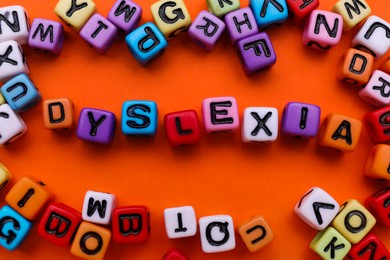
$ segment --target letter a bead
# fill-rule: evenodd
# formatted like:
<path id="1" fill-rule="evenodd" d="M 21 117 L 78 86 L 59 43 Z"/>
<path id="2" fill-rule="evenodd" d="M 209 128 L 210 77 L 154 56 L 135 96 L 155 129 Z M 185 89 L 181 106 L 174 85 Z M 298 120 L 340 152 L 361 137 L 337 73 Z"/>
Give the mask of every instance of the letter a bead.
<path id="1" fill-rule="evenodd" d="M 94 2 L 90 0 L 60 0 L 55 7 L 54 12 L 68 25 L 72 27 L 78 31 L 82 28 L 87 21 L 92 15 L 92 14 L 96 12 L 96 6 Z"/>
<path id="2" fill-rule="evenodd" d="M 351 247 L 351 243 L 344 237 L 333 227 L 329 227 L 324 230 L 320 231 L 313 239 L 310 244 L 310 248 L 315 252 L 323 259 L 329 260 L 334 259 L 343 259 L 348 253 Z"/>
<path id="3" fill-rule="evenodd" d="M 214 98 L 207 98 L 203 100 L 202 105 L 202 110 L 205 129 L 207 133 L 227 132 L 236 131 L 239 127 L 239 119 L 237 103 L 235 97 L 216 97 Z"/>
<path id="4" fill-rule="evenodd" d="M 381 260 L 390 259 L 390 254 L 386 247 L 379 239 L 375 234 L 371 233 L 358 243 L 352 246 L 351 250 L 349 251 L 348 256 L 351 259 L 358 259 Z"/>
<path id="5" fill-rule="evenodd" d="M 255 252 L 259 250 L 268 244 L 273 240 L 274 236 L 269 226 L 265 220 L 262 216 L 256 216 L 243 223 L 239 226 L 238 231 L 242 239 L 250 252 Z"/>

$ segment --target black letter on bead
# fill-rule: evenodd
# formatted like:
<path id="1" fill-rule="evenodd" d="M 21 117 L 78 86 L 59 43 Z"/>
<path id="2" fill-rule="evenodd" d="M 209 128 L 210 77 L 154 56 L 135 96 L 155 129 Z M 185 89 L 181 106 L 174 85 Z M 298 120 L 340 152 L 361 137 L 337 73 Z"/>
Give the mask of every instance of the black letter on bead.
<path id="1" fill-rule="evenodd" d="M 24 206 L 31 197 L 35 193 L 35 189 L 31 188 L 29 189 L 28 189 L 26 193 L 22 198 L 22 199 L 18 201 L 17 205 L 21 208 L 24 207 Z"/>
<path id="2" fill-rule="evenodd" d="M 63 121 L 64 121 L 65 117 L 65 112 L 63 104 L 60 102 L 53 102 L 55 103 L 50 103 L 48 106 L 49 119 L 50 123 L 54 124 L 55 123 L 59 123 Z M 58 118 L 54 118 L 53 109 L 54 106 L 58 106 L 60 110 L 60 117 Z"/>
<path id="3" fill-rule="evenodd" d="M 248 43 L 244 44 L 244 50 L 248 50 L 252 48 L 253 48 L 254 51 L 256 56 L 261 56 L 262 52 L 260 48 L 259 47 L 260 44 L 261 46 L 265 56 L 268 57 L 272 56 L 271 55 L 271 52 L 266 41 L 267 40 L 261 39 Z"/>
<path id="4" fill-rule="evenodd" d="M 334 24 L 333 29 L 330 29 L 328 22 L 327 23 L 325 15 L 321 14 L 318 14 L 316 18 L 316 23 L 314 32 L 315 34 L 319 34 L 320 32 L 320 28 L 321 24 L 323 24 L 329 36 L 333 38 L 336 38 L 338 30 L 339 19 L 337 17 L 335 20 Z"/>
<path id="5" fill-rule="evenodd" d="M 266 229 L 262 226 L 261 225 L 257 225 L 253 227 L 247 230 L 246 229 L 246 234 L 249 234 L 258 229 L 261 230 L 262 233 L 261 236 L 260 236 L 255 239 L 251 241 L 251 245 L 252 243 L 253 245 L 259 242 L 265 238 L 267 234 L 267 233 Z"/>
<path id="6" fill-rule="evenodd" d="M 358 233 L 365 229 L 365 228 L 367 225 L 367 219 L 365 215 L 360 211 L 356 210 L 353 210 L 347 214 L 344 220 L 344 224 L 347 230 L 352 233 Z M 361 224 L 357 227 L 353 227 L 349 222 L 350 219 L 355 216 L 356 216 L 360 218 L 361 220 Z"/>
<path id="7" fill-rule="evenodd" d="M 233 119 L 232 117 L 218 118 L 217 119 L 217 115 L 227 115 L 228 113 L 227 109 L 217 110 L 218 105 L 220 107 L 231 107 L 232 105 L 231 101 L 226 101 L 224 102 L 211 102 L 210 105 L 211 121 L 213 125 L 222 124 L 232 124 L 234 120 Z"/>
<path id="8" fill-rule="evenodd" d="M 343 244 L 335 245 L 335 243 L 337 240 L 337 238 L 335 237 L 333 237 L 330 243 L 324 248 L 324 252 L 328 252 L 330 249 L 330 253 L 331 259 L 334 259 L 335 257 L 335 252 L 336 250 L 344 248 L 346 246 Z"/>
<path id="9" fill-rule="evenodd" d="M 79 5 L 76 4 L 77 0 L 71 0 L 71 5 L 70 9 L 66 12 L 66 16 L 71 17 L 73 14 L 75 12 L 88 6 L 89 5 L 85 2 L 84 2 Z"/>
<path id="10" fill-rule="evenodd" d="M 313 189 L 312 189 L 309 191 L 303 196 L 302 197 L 299 202 L 298 204 L 298 208 L 300 208 L 305 197 L 306 197 L 313 192 Z"/>
<path id="11" fill-rule="evenodd" d="M 376 256 L 377 245 L 378 246 L 374 241 L 372 241 L 358 252 L 358 256 L 362 257 L 368 251 L 370 251 L 369 259 L 371 260 L 372 259 L 380 259 L 378 258 Z M 382 258 L 380 258 L 381 260 L 385 260 L 388 258 L 384 257 Z"/>
<path id="12" fill-rule="evenodd" d="M 86 232 L 81 238 L 79 244 L 80 248 L 85 254 L 90 255 L 95 255 L 95 254 L 99 253 L 102 248 L 103 244 L 103 240 L 101 236 L 96 232 L 90 231 L 91 232 Z M 91 249 L 87 248 L 86 243 L 88 239 L 92 239 L 90 238 L 95 238 L 98 243 L 96 247 L 97 248 Z"/>
<path id="13" fill-rule="evenodd" d="M 313 1 L 314 0 L 303 0 L 303 4 L 300 6 L 299 7 L 300 11 L 301 10 L 305 8 L 310 5 Z"/>
<path id="14" fill-rule="evenodd" d="M 127 6 L 125 1 L 121 1 L 121 2 L 116 10 L 115 9 L 114 15 L 118 17 L 119 16 L 123 13 L 125 13 L 124 20 L 127 24 L 129 22 L 135 13 L 136 12 L 136 8 L 134 7 L 131 8 L 128 4 Z"/>
<path id="15" fill-rule="evenodd" d="M 143 225 L 142 218 L 141 214 L 122 214 L 120 215 L 119 216 L 119 230 L 122 236 L 137 235 L 142 231 Z M 128 229 L 125 229 L 125 221 L 129 222 L 128 223 Z"/>
<path id="16" fill-rule="evenodd" d="M 0 68 L 4 62 L 9 63 L 12 65 L 16 65 L 18 64 L 17 61 L 13 60 L 8 57 L 11 53 L 13 50 L 12 46 L 8 46 L 7 50 L 6 51 L 3 55 L 0 55 Z"/>
<path id="17" fill-rule="evenodd" d="M 185 17 L 183 12 L 181 8 L 176 9 L 172 10 L 172 13 L 176 15 L 174 18 L 171 18 L 166 15 L 166 8 L 169 7 L 175 7 L 176 5 L 176 3 L 172 1 L 168 2 L 166 2 L 161 5 L 159 9 L 159 17 L 162 18 L 160 19 L 166 23 L 171 24 L 172 24 L 176 22 L 180 19 L 185 19 Z"/>
<path id="18" fill-rule="evenodd" d="M 381 126 L 385 127 L 389 127 L 390 125 L 390 123 L 388 119 L 389 119 L 390 115 L 390 111 L 388 112 L 386 112 L 382 114 L 379 118 L 379 122 L 381 125 Z M 383 128 L 383 133 L 387 135 L 390 135 L 390 128 L 385 128 L 384 130 Z"/>
<path id="19" fill-rule="evenodd" d="M 45 231 L 49 234 L 54 235 L 57 237 L 61 237 L 65 236 L 69 229 L 72 223 L 69 219 L 57 213 L 53 212 L 52 212 L 49 217 L 45 225 Z M 53 220 L 55 224 L 56 222 L 55 226 L 52 226 Z"/>
<path id="20" fill-rule="evenodd" d="M 356 52 L 352 58 L 349 68 L 349 71 L 355 74 L 362 74 L 365 70 L 368 62 L 366 57 L 360 54 L 357 54 Z M 362 61 L 362 64 L 359 70 L 356 70 L 355 68 L 356 60 L 359 59 Z"/>
<path id="21" fill-rule="evenodd" d="M 141 39 L 138 43 L 138 48 L 141 52 L 146 53 L 150 51 L 154 48 L 160 44 L 160 40 L 157 37 L 153 31 L 150 27 L 145 27 L 144 30 L 146 34 L 146 36 Z M 144 46 L 147 41 L 151 41 L 149 40 L 153 41 L 153 44 L 148 44 L 147 47 Z"/>
<path id="22" fill-rule="evenodd" d="M 351 126 L 350 122 L 345 120 L 342 121 L 342 122 L 334 133 L 333 132 L 332 139 L 335 140 L 336 140 L 340 138 L 346 140 L 347 144 L 351 145 L 352 143 Z M 342 135 L 342 133 L 345 128 L 345 132 L 346 131 L 345 135 Z"/>
<path id="23" fill-rule="evenodd" d="M 238 32 L 240 33 L 242 32 L 241 27 L 241 26 L 246 25 L 247 25 L 250 30 L 252 29 L 252 25 L 249 20 L 248 15 L 249 14 L 245 13 L 242 15 L 244 16 L 244 20 L 239 22 L 238 21 L 236 16 L 233 17 L 233 21 L 235 25 Z"/>
<path id="24" fill-rule="evenodd" d="M 374 86 L 373 89 L 375 90 L 379 90 L 381 95 L 382 96 L 387 98 L 390 97 L 390 82 L 387 81 L 381 77 L 379 77 L 379 81 L 382 82 L 382 86 Z M 388 90 L 387 93 L 385 90 L 387 86 Z"/>
<path id="25" fill-rule="evenodd" d="M 318 223 L 321 225 L 323 224 L 323 221 L 322 217 L 320 213 L 320 208 L 329 209 L 334 209 L 335 207 L 335 205 L 331 204 L 318 202 L 314 202 L 312 206 Z"/>
<path id="26" fill-rule="evenodd" d="M 130 117 L 136 118 L 137 119 L 142 120 L 142 123 L 138 123 L 134 120 L 128 120 L 126 123 L 128 126 L 134 128 L 139 129 L 148 127 L 150 124 L 150 118 L 144 115 L 143 115 L 136 113 L 137 108 L 138 109 L 146 113 L 150 113 L 151 111 L 150 107 L 146 105 L 140 104 L 136 104 L 128 107 L 127 111 L 127 115 Z"/>
<path id="27" fill-rule="evenodd" d="M 20 30 L 20 26 L 17 11 L 12 11 L 12 14 L 14 22 L 12 24 L 8 19 L 10 13 L 7 11 L 6 13 L 5 11 L 4 17 L 1 13 L 0 16 L 0 34 L 2 34 L 2 29 L 1 22 L 4 21 L 7 26 L 14 32 L 19 32 Z"/>
<path id="28" fill-rule="evenodd" d="M 271 3 L 273 4 L 276 9 L 280 12 L 283 12 L 284 10 L 283 6 L 278 2 L 274 0 L 264 0 L 260 14 L 261 17 L 265 17 L 267 12 L 268 4 Z"/>
<path id="29" fill-rule="evenodd" d="M 193 133 L 193 130 L 191 129 L 182 129 L 180 118 L 181 117 L 175 117 L 175 124 L 177 132 L 180 135 L 188 135 Z"/>
<path id="30" fill-rule="evenodd" d="M 94 198 L 89 198 L 87 211 L 87 215 L 90 217 L 94 214 L 97 209 L 100 218 L 104 218 L 105 217 L 107 202 L 106 200 L 101 200 L 103 201 L 96 200 L 95 202 Z"/>
<path id="31" fill-rule="evenodd" d="M 211 244 L 213 246 L 220 246 L 226 243 L 229 239 L 230 235 L 228 229 L 229 222 L 211 222 L 206 228 L 206 238 L 210 245 Z M 211 234 L 212 230 L 215 227 L 217 227 L 221 233 L 224 233 L 224 237 L 220 240 L 218 241 L 213 239 Z"/>
<path id="32" fill-rule="evenodd" d="M 261 119 L 257 112 L 251 112 L 251 114 L 258 124 L 254 130 L 251 133 L 252 136 L 256 136 L 259 132 L 262 128 L 268 136 L 272 136 L 272 133 L 266 124 L 268 120 L 272 115 L 272 112 L 269 112 L 262 118 Z"/>
<path id="33" fill-rule="evenodd" d="M 96 38 L 96 37 L 100 32 L 102 29 L 106 29 L 104 30 L 108 29 L 108 26 L 101 21 L 98 21 L 99 27 L 95 30 L 91 36 L 92 38 Z"/>
<path id="34" fill-rule="evenodd" d="M 301 110 L 300 126 L 300 129 L 305 129 L 306 127 L 307 122 L 308 108 L 306 107 L 302 107 Z"/>
<path id="35" fill-rule="evenodd" d="M 179 213 L 177 214 L 178 222 L 178 228 L 175 229 L 175 233 L 182 232 L 186 232 L 187 230 L 187 228 L 183 227 L 182 214 L 183 213 Z"/>
<path id="36" fill-rule="evenodd" d="M 365 35 L 364 34 L 364 38 L 369 39 L 372 35 L 376 29 L 380 27 L 384 29 L 386 34 L 386 38 L 390 38 L 390 28 L 383 24 L 379 22 L 374 22 L 367 31 Z"/>
<path id="37" fill-rule="evenodd" d="M 218 5 L 219 3 L 220 8 L 224 8 L 224 2 L 229 5 L 234 5 L 232 4 L 234 3 L 229 0 L 218 0 Z"/>
<path id="38" fill-rule="evenodd" d="M 7 227 L 7 234 L 4 234 L 3 231 L 4 226 L 9 223 L 12 223 L 15 230 L 19 230 L 20 228 L 20 223 L 15 219 L 11 217 L 7 216 L 6 216 L 0 219 L 0 238 L 2 238 L 6 239 L 6 244 L 10 244 L 15 240 L 17 236 L 16 233 L 11 230 L 10 231 Z"/>
<path id="39" fill-rule="evenodd" d="M 364 9 L 368 8 L 363 4 L 363 3 L 358 0 L 352 0 L 353 4 L 353 6 L 349 3 L 348 2 L 344 3 L 344 6 L 347 12 L 350 19 L 353 19 L 353 15 L 351 11 L 352 11 L 358 15 L 362 14 L 361 13 L 360 9 L 358 5 L 359 5 Z"/>
<path id="40" fill-rule="evenodd" d="M 99 127 L 103 122 L 106 118 L 106 116 L 104 115 L 99 118 L 98 121 L 95 121 L 94 117 L 92 112 L 88 112 L 88 118 L 91 125 L 91 129 L 89 134 L 92 136 L 96 136 L 97 135 L 97 131 Z"/>
<path id="41" fill-rule="evenodd" d="M 204 31 L 204 35 L 208 37 L 211 37 L 218 31 L 219 27 L 218 25 L 206 17 L 203 17 L 203 20 L 207 22 L 206 23 L 205 25 L 197 25 L 196 28 Z M 209 28 L 211 28 L 211 29 L 209 32 Z"/>
<path id="42" fill-rule="evenodd" d="M 35 39 L 39 33 L 40 37 L 40 39 L 43 43 L 45 41 L 48 35 L 49 35 L 50 44 L 54 42 L 54 38 L 53 25 L 49 25 L 45 32 L 44 27 L 42 23 L 40 23 L 35 31 L 32 36 L 33 39 Z"/>
<path id="43" fill-rule="evenodd" d="M 11 86 L 6 89 L 6 92 L 10 93 L 10 92 L 19 87 L 21 87 L 22 91 L 19 94 L 12 98 L 12 101 L 15 102 L 17 101 L 26 95 L 28 90 L 27 86 L 23 83 L 22 82 L 18 82 Z"/>

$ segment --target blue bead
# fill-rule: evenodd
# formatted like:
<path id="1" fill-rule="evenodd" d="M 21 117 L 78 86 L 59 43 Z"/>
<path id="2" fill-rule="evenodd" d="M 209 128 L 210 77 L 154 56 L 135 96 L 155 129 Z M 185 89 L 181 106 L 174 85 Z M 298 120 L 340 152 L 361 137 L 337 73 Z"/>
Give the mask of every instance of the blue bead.
<path id="1" fill-rule="evenodd" d="M 41 100 L 41 96 L 31 80 L 26 74 L 19 74 L 5 83 L 1 88 L 1 92 L 5 99 L 12 109 L 18 112 L 22 112 L 27 110 L 31 107 L 35 105 Z"/>
<path id="2" fill-rule="evenodd" d="M 133 100 L 124 102 L 122 109 L 122 130 L 123 134 L 128 135 L 137 135 L 154 136 L 157 130 L 158 116 L 157 104 L 153 101 L 139 101 Z"/>
<path id="3" fill-rule="evenodd" d="M 150 22 L 149 22 L 142 25 L 127 35 L 125 39 L 127 45 L 132 54 L 141 65 L 145 65 L 162 54 L 167 47 L 167 42 L 160 30 L 157 27 L 157 26 Z"/>
<path id="4" fill-rule="evenodd" d="M 31 222 L 27 220 L 9 206 L 5 206 L 0 209 L 0 245 L 9 250 L 14 250 L 19 247 L 28 234 L 32 226 Z"/>
<path id="5" fill-rule="evenodd" d="M 272 25 L 282 24 L 287 20 L 288 16 L 288 11 L 287 4 L 285 0 L 250 0 L 249 4 L 252 9 L 257 23 L 260 29 L 263 29 Z"/>

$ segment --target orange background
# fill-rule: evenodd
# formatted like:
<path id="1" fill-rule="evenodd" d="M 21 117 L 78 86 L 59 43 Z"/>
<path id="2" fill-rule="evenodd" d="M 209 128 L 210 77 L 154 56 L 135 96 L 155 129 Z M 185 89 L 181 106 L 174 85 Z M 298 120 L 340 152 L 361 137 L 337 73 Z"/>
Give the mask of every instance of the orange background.
<path id="1" fill-rule="evenodd" d="M 245 75 L 235 51 L 226 33 L 213 52 L 207 52 L 195 45 L 186 34 L 169 41 L 166 53 L 147 67 L 141 67 L 128 51 L 123 34 L 105 55 L 96 54 L 70 27 L 65 27 L 67 33 L 62 53 L 58 57 L 34 51 L 24 46 L 31 72 L 30 76 L 45 99 L 68 97 L 75 102 L 76 119 L 84 106 L 113 111 L 118 119 L 114 142 L 109 147 L 78 140 L 74 130 L 67 132 L 50 131 L 44 128 L 41 104 L 21 114 L 29 129 L 25 136 L 0 151 L 0 160 L 11 172 L 16 180 L 26 175 L 31 175 L 45 182 L 55 193 L 56 199 L 81 211 L 84 194 L 88 189 L 116 193 L 118 206 L 143 204 L 149 206 L 151 213 L 151 234 L 149 242 L 133 245 L 122 245 L 111 243 L 106 255 L 107 259 L 160 259 L 171 247 L 177 247 L 192 259 L 312 259 L 316 256 L 307 246 L 316 233 L 295 215 L 293 208 L 302 195 L 311 187 L 316 186 L 326 189 L 340 204 L 351 197 L 362 201 L 371 194 L 387 185 L 366 178 L 362 173 L 369 149 L 373 146 L 364 128 L 357 148 L 353 153 L 344 154 L 317 146 L 316 140 L 297 140 L 280 135 L 275 143 L 245 144 L 240 141 L 240 131 L 233 134 L 207 135 L 202 131 L 202 141 L 197 145 L 175 149 L 170 148 L 165 136 L 163 117 L 166 113 L 187 109 L 196 109 L 201 120 L 201 103 L 204 98 L 229 95 L 236 97 L 240 114 L 248 106 L 272 106 L 278 108 L 280 116 L 287 101 L 299 101 L 320 105 L 323 117 L 333 112 L 361 119 L 365 113 L 374 109 L 357 95 L 358 88 L 341 84 L 336 78 L 337 67 L 343 54 L 350 46 L 357 29 L 344 34 L 339 45 L 327 52 L 312 50 L 301 45 L 302 28 L 288 20 L 284 25 L 267 30 L 277 54 L 277 62 L 272 68 L 249 77 Z M 258 253 L 249 253 L 236 232 L 237 247 L 232 251 L 215 254 L 206 254 L 201 251 L 199 234 L 190 238 L 169 240 L 165 234 L 163 208 L 192 204 L 198 217 L 227 213 L 232 216 L 236 227 L 254 215 L 263 215 L 276 235 L 274 241 Z M 124 100 L 147 99 L 157 102 L 159 113 L 158 135 L 153 139 L 125 137 L 121 132 L 120 125 L 121 107 Z M 13 253 L 0 248 L 0 258 L 71 259 L 70 247 L 58 247 L 37 235 L 35 222 L 32 231 L 20 248 Z M 19 4 L 25 6 L 31 20 L 38 17 L 60 21 L 53 11 L 56 1 L 1 0 L 1 6 Z M 389 1 L 373 0 L 368 2 L 373 14 L 390 21 Z M 193 20 L 207 5 L 203 1 L 185 1 Z M 390 249 L 390 230 L 376 225 L 373 231 Z M 150 6 L 155 0 L 137 1 L 144 8 L 141 23 L 153 20 L 150 11 Z M 106 17 L 115 0 L 95 0 L 99 12 Z M 335 1 L 322 1 L 319 9 L 330 10 Z M 249 4 L 244 0 L 243 7 Z"/>

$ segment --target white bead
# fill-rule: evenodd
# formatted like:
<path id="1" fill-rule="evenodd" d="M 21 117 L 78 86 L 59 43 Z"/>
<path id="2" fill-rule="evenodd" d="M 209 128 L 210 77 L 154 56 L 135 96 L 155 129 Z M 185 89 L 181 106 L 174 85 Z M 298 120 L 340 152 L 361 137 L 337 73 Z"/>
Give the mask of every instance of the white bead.
<path id="1" fill-rule="evenodd" d="M 15 40 L 22 45 L 27 43 L 28 39 L 30 26 L 27 14 L 24 8 L 21 6 L 13 5 L 15 6 L 9 6 L 0 8 L 0 42 L 11 40 Z"/>
<path id="2" fill-rule="evenodd" d="M 116 205 L 116 196 L 112 194 L 108 193 L 92 191 L 87 191 L 85 195 L 84 200 L 82 212 L 82 218 L 83 220 L 98 224 L 106 224 L 106 225 L 110 223 L 111 219 L 112 212 Z"/>
<path id="3" fill-rule="evenodd" d="M 197 233 L 197 221 L 194 209 L 192 206 L 184 206 L 182 207 L 168 208 L 164 210 L 164 214 L 165 226 L 167 235 L 170 239 L 186 237 L 193 236 Z"/>
<path id="4" fill-rule="evenodd" d="M 7 104 L 3 104 L 1 105 L 0 106 L 0 145 L 2 146 L 12 142 L 27 132 L 27 128 L 24 122 L 19 116 L 18 114 L 13 111 L 11 107 Z"/>
<path id="5" fill-rule="evenodd" d="M 358 49 L 361 49 L 365 51 L 368 51 L 374 55 L 374 57 L 378 58 L 384 55 L 390 47 L 390 24 L 384 20 L 378 17 L 373 15 L 368 18 L 365 22 L 363 26 L 355 36 L 352 42 L 352 46 Z"/>
<path id="6" fill-rule="evenodd" d="M 366 101 L 371 104 L 375 106 L 384 106 L 390 104 L 390 75 L 386 73 L 379 70 L 375 70 L 366 86 L 359 91 L 359 96 Z"/>
<path id="7" fill-rule="evenodd" d="M 28 75 L 29 71 L 22 49 L 19 44 L 15 41 L 11 40 L 11 41 L 0 42 L 0 81 L 3 82 L 11 78 L 12 77 L 24 73 Z"/>
<path id="8" fill-rule="evenodd" d="M 232 218 L 228 215 L 216 215 L 212 216 L 203 217 L 199 219 L 199 228 L 200 232 L 201 244 L 203 252 L 207 253 L 211 253 L 227 251 L 234 249 L 236 244 L 235 241 L 234 227 Z"/>
<path id="9" fill-rule="evenodd" d="M 249 107 L 244 110 L 243 116 L 242 133 L 241 137 L 243 142 L 267 142 L 276 141 L 278 134 L 278 109 L 271 107 Z"/>
<path id="10" fill-rule="evenodd" d="M 332 221 L 339 211 L 340 207 L 333 197 L 332 197 L 325 191 L 318 187 L 314 187 L 307 192 L 301 199 L 297 204 L 294 209 L 295 213 L 305 222 L 314 229 L 318 230 L 322 230 L 326 228 Z"/>

